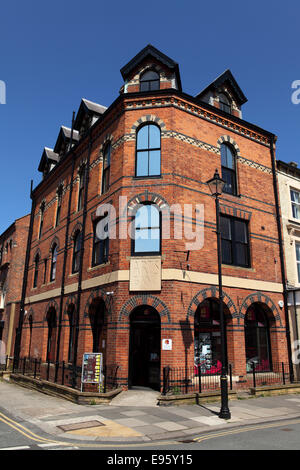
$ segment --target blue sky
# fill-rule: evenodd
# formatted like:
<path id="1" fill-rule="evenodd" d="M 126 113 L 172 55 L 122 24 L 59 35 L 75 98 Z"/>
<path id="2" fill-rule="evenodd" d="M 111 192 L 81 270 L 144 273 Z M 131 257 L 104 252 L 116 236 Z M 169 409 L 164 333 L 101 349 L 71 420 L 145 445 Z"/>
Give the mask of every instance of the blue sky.
<path id="1" fill-rule="evenodd" d="M 195 95 L 229 67 L 249 101 L 243 107 L 243 118 L 278 135 L 277 158 L 286 161 L 300 161 L 299 135 L 300 127 L 300 106 L 291 103 L 292 81 L 300 79 L 299 54 L 299 31 L 300 3 L 295 1 L 280 2 L 262 1 L 243 2 L 230 0 L 209 2 L 189 1 L 162 2 L 158 1 L 104 2 L 100 0 L 71 0 L 45 2 L 33 0 L 21 1 L 12 0 L 1 4 L 0 27 L 0 79 L 6 83 L 6 105 L 0 104 L 0 142 L 1 176 L 0 196 L 1 206 L 0 233 L 17 218 L 30 211 L 31 203 L 29 196 L 30 179 L 37 185 L 41 178 L 37 168 L 44 146 L 54 147 L 60 125 L 70 126 L 73 109 L 77 111 L 82 96 L 107 106 L 118 96 L 123 81 L 119 69 L 146 45 L 150 43 L 179 63 L 184 92 Z"/>

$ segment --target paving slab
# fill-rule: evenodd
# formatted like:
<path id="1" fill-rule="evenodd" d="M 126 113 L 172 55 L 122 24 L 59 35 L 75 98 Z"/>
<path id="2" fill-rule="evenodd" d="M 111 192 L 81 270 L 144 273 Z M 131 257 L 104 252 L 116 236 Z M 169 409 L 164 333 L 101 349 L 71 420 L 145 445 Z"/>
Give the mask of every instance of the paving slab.
<path id="1" fill-rule="evenodd" d="M 156 423 L 156 427 L 157 426 L 166 430 L 167 431 L 176 431 L 186 429 L 186 426 L 181 425 L 177 423 L 170 421 L 166 421 L 164 422 Z"/>

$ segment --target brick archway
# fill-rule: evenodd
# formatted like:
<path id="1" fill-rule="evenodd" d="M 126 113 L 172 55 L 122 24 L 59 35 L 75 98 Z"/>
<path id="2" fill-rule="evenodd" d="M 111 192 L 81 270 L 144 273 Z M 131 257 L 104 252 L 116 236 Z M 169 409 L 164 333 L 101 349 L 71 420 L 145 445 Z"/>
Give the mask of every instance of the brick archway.
<path id="1" fill-rule="evenodd" d="M 151 294 L 143 294 L 139 295 L 136 295 L 130 298 L 121 308 L 118 320 L 121 321 L 128 320 L 129 316 L 133 309 L 137 307 L 142 305 L 146 305 L 151 306 L 156 309 L 161 318 L 166 317 L 169 324 L 171 320 L 170 312 L 166 304 L 157 297 Z"/>
<path id="2" fill-rule="evenodd" d="M 281 317 L 278 310 L 276 306 L 270 297 L 263 293 L 259 291 L 257 291 L 252 294 L 248 295 L 243 301 L 239 311 L 239 317 L 244 319 L 248 308 L 250 307 L 250 305 L 256 302 L 262 303 L 266 305 L 271 311 L 276 322 L 278 322 L 281 327 L 282 325 Z"/>
<path id="3" fill-rule="evenodd" d="M 68 309 L 71 304 L 74 304 L 72 305 L 76 306 L 77 300 L 77 296 L 73 294 L 71 295 L 67 298 L 67 299 L 64 310 L 64 315 L 67 315 L 68 313 Z"/>
<path id="4" fill-rule="evenodd" d="M 100 298 L 104 301 L 107 313 L 107 314 L 111 314 L 111 296 L 108 296 L 104 290 L 100 288 L 96 288 L 91 291 L 91 292 L 85 305 L 84 312 L 84 318 L 88 318 L 89 316 L 89 310 L 91 305 L 96 298 Z"/>
<path id="5" fill-rule="evenodd" d="M 189 319 L 189 317 L 194 317 L 196 311 L 199 305 L 205 300 L 212 297 L 217 299 L 218 295 L 219 289 L 220 288 L 213 286 L 199 291 L 193 298 L 188 308 L 187 315 L 187 322 Z M 223 291 L 223 300 L 228 309 L 230 313 L 232 318 L 239 318 L 239 314 L 233 301 L 227 293 Z"/>
<path id="6" fill-rule="evenodd" d="M 54 300 L 50 300 L 52 301 L 49 301 L 46 307 L 45 312 L 44 321 L 47 321 L 47 315 L 49 311 L 51 308 L 55 309 L 57 315 L 58 309 L 58 305 L 56 301 Z"/>
<path id="7" fill-rule="evenodd" d="M 164 122 L 158 117 L 154 115 L 147 115 L 143 116 L 136 121 L 134 123 L 131 128 L 131 134 L 135 134 L 138 127 L 143 124 L 148 123 L 146 122 L 151 123 L 151 122 L 156 124 L 160 127 L 161 131 L 166 131 L 166 126 Z"/>
<path id="8" fill-rule="evenodd" d="M 224 135 L 220 137 L 217 142 L 217 146 L 219 150 L 220 154 L 221 152 L 221 145 L 225 143 L 227 143 L 231 145 L 234 149 L 236 153 L 237 158 L 238 157 L 242 156 L 240 154 L 240 150 L 238 146 L 234 140 L 229 136 L 228 135 Z"/>
<path id="9" fill-rule="evenodd" d="M 146 202 L 154 204 L 162 211 L 165 211 L 169 213 L 169 205 L 164 197 L 157 193 L 150 192 L 146 189 L 144 192 L 136 195 L 129 200 L 125 209 L 123 216 L 126 216 L 126 212 L 127 210 L 129 215 L 133 216 L 140 205 Z"/>
<path id="10" fill-rule="evenodd" d="M 31 307 L 26 315 L 24 323 L 25 323 L 25 324 L 29 322 L 29 318 L 31 317 L 33 322 L 34 320 L 34 316 L 35 316 L 33 308 Z"/>

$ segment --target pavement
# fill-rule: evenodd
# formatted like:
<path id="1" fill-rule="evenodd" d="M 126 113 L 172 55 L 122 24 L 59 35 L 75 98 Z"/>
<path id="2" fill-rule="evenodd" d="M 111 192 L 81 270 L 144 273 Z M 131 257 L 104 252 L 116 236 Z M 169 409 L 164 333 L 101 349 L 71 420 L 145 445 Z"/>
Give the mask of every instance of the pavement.
<path id="1" fill-rule="evenodd" d="M 148 389 L 135 389 L 127 392 L 123 392 L 114 399 L 110 405 L 78 405 L 61 398 L 53 397 L 2 380 L 0 384 L 0 406 L 3 413 L 7 412 L 20 422 L 30 423 L 44 432 L 56 439 L 73 440 L 89 442 L 133 443 L 152 442 L 174 438 L 184 440 L 201 433 L 255 424 L 296 418 L 300 418 L 300 395 L 293 394 L 270 397 L 250 398 L 231 400 L 229 404 L 232 417 L 228 420 L 222 420 L 217 416 L 221 406 L 218 402 L 202 405 L 191 405 L 160 407 L 156 405 L 158 393 Z"/>

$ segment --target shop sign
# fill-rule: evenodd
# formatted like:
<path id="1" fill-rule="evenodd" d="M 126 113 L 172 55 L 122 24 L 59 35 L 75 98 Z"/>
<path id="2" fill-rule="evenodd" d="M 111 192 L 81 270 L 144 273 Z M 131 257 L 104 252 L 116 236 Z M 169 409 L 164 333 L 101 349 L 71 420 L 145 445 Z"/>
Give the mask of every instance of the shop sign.
<path id="1" fill-rule="evenodd" d="M 162 342 L 162 349 L 165 350 L 172 350 L 172 339 L 163 339 Z"/>
<path id="2" fill-rule="evenodd" d="M 99 389 L 103 379 L 102 370 L 102 366 L 103 362 L 102 353 L 84 353 L 83 357 L 82 366 L 81 389 L 84 383 L 90 383 L 99 384 Z"/>

